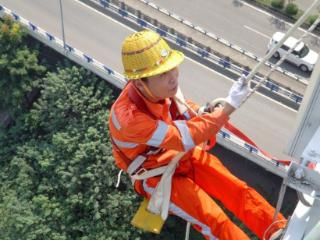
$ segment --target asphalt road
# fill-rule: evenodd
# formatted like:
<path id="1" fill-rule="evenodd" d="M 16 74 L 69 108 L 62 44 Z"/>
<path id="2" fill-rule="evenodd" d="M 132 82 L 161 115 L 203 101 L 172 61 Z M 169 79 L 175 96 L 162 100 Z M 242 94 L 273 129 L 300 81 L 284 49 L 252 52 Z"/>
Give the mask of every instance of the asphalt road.
<path id="1" fill-rule="evenodd" d="M 251 52 L 260 57 L 263 57 L 266 53 L 268 41 L 275 32 L 280 31 L 284 32 L 289 29 L 289 25 L 286 25 L 284 30 L 278 27 L 280 26 L 271 22 L 271 15 L 253 7 L 245 3 L 238 4 L 233 0 L 216 0 L 212 1 L 204 0 L 174 0 L 151 0 L 158 6 L 168 10 L 170 12 L 174 13 L 198 26 L 202 27 L 208 31 L 216 35 L 225 39 L 231 43 L 235 44 L 246 50 Z M 297 67 L 287 63 L 285 63 L 280 66 L 289 71 L 306 78 L 311 76 L 302 72 Z M 318 52 L 320 51 L 320 46 L 316 46 L 310 42 L 312 37 L 308 37 L 305 41 L 314 50 Z M 294 36 L 298 37 L 303 34 L 301 30 L 298 30 Z M 271 59 L 271 62 L 275 62 L 275 59 Z"/>
<path id="2" fill-rule="evenodd" d="M 120 46 L 123 40 L 132 30 L 74 0 L 64 0 L 63 5 L 66 39 L 68 44 L 75 47 L 98 60 L 117 71 L 121 72 Z M 297 113 L 294 111 L 258 94 L 256 94 L 233 115 L 231 121 L 246 133 L 261 147 L 280 158 L 286 157 L 283 151 L 288 141 Z M 180 68 L 180 84 L 184 92 L 185 96 L 201 104 L 221 96 L 226 96 L 231 85 L 232 81 L 224 76 L 189 59 L 186 59 Z M 17 0 L 0 0 L 0 4 L 14 11 L 18 14 L 51 33 L 61 38 L 61 24 L 60 20 L 58 0 L 27 0 L 23 1 Z"/>

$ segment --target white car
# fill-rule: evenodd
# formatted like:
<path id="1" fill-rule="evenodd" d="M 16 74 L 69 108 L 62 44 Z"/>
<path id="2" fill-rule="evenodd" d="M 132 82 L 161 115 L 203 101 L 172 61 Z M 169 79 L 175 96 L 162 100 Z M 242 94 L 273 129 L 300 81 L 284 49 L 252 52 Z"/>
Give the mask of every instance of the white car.
<path id="1" fill-rule="evenodd" d="M 318 59 L 318 54 L 312 50 L 308 48 L 308 47 L 305 43 L 301 42 L 300 42 L 296 48 L 286 57 L 286 60 L 297 66 L 303 71 L 305 72 L 312 71 Z M 293 37 L 289 37 L 284 43 L 273 55 L 275 58 L 279 58 L 283 56 L 288 50 L 296 44 L 298 40 Z M 276 32 L 272 37 L 269 42 L 268 45 L 268 51 L 269 51 L 282 39 L 285 34 L 281 32 Z"/>

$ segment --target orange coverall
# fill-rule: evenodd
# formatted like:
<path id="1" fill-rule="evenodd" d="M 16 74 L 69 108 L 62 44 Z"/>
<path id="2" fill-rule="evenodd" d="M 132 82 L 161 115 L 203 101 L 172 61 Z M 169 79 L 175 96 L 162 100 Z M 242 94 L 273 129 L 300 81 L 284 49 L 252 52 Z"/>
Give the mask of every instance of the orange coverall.
<path id="1" fill-rule="evenodd" d="M 264 232 L 272 222 L 274 208 L 258 193 L 229 172 L 223 165 L 218 158 L 196 146 L 214 136 L 227 121 L 228 117 L 220 110 L 200 116 L 193 116 L 191 112 L 184 113 L 188 120 L 177 119 L 177 114 L 170 112 L 171 99 L 166 99 L 159 103 L 150 102 L 140 94 L 133 84 L 129 83 L 120 95 L 112 107 L 109 122 L 110 132 L 114 142 L 127 158 L 132 159 L 146 151 L 148 146 L 156 147 L 163 149 L 159 153 L 149 156 L 143 166 L 146 170 L 165 165 L 179 152 L 188 151 L 180 161 L 173 177 L 169 211 L 174 214 L 192 223 L 195 228 L 201 232 L 206 239 L 241 240 L 250 239 L 243 231 L 232 222 L 212 198 L 213 197 L 221 201 L 227 209 L 234 213 L 246 226 L 261 239 Z M 135 182 L 135 190 L 140 194 L 149 198 L 161 177 L 159 176 Z M 131 100 L 128 95 L 128 91 L 132 87 L 144 102 L 152 116 L 142 111 Z M 125 171 L 129 167 L 114 147 L 113 152 L 117 166 Z M 278 219 L 284 220 L 283 216 L 279 214 Z M 194 103 L 193 108 L 198 108 Z"/>

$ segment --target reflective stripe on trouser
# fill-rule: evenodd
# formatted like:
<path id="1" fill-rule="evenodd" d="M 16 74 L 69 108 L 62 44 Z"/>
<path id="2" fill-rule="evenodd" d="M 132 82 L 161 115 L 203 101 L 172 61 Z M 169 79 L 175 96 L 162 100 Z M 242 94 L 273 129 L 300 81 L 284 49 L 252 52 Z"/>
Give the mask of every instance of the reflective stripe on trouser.
<path id="1" fill-rule="evenodd" d="M 189 214 L 181 208 L 172 202 L 170 202 L 169 207 L 169 211 L 190 223 L 194 225 L 198 225 L 199 226 L 201 230 L 200 230 L 203 235 L 207 237 L 211 240 L 216 240 L 217 238 L 212 235 L 210 227 L 204 224 Z M 146 192 L 152 195 L 153 191 L 154 193 L 155 188 L 151 187 L 148 187 L 146 183 L 146 180 L 144 180 L 143 183 L 143 187 Z"/>
<path id="2" fill-rule="evenodd" d="M 212 196 L 221 201 L 225 207 L 235 214 L 246 226 L 260 238 L 269 225 L 271 224 L 274 212 L 274 208 L 259 194 L 253 189 L 249 187 L 242 181 L 231 174 L 216 157 L 196 148 L 190 160 L 193 167 L 185 176 L 179 175 L 179 168 L 183 167 L 184 162 L 180 162 L 172 181 L 171 203 L 192 218 L 200 223 L 191 222 L 199 228 L 207 239 L 215 236 L 221 240 L 245 240 L 249 239 L 226 215 L 210 196 Z M 144 189 L 147 192 L 156 186 L 160 178 L 155 177 L 147 180 Z M 170 211 L 175 214 L 189 221 L 186 217 L 180 215 L 172 209 L 170 204 Z M 283 220 L 283 216 L 279 214 L 278 219 Z M 208 230 L 206 226 L 210 229 L 211 235 L 207 234 Z M 279 228 L 283 225 L 279 223 Z"/>

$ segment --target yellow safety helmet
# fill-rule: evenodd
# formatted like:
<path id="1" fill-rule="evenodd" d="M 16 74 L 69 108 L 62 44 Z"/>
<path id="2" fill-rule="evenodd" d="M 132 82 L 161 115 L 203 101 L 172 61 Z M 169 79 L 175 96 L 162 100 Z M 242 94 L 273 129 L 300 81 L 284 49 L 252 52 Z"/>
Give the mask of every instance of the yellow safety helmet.
<path id="1" fill-rule="evenodd" d="M 181 52 L 176 50 L 172 50 L 164 39 L 161 38 L 160 35 L 153 31 L 149 30 L 144 30 L 133 34 L 127 37 L 124 41 L 122 47 L 122 61 L 124 69 L 124 74 L 126 78 L 131 79 L 136 79 L 148 77 L 157 75 L 168 71 L 176 67 L 182 62 L 184 58 L 184 54 Z"/>

